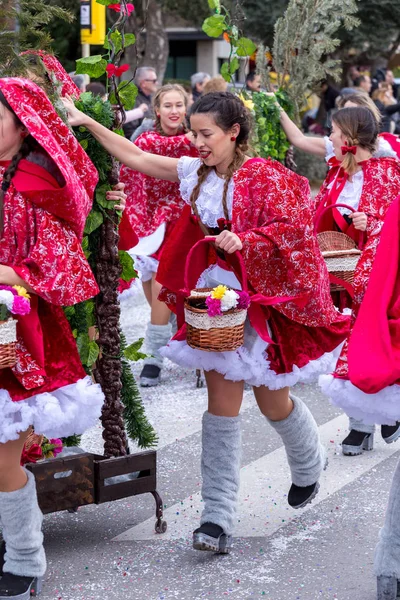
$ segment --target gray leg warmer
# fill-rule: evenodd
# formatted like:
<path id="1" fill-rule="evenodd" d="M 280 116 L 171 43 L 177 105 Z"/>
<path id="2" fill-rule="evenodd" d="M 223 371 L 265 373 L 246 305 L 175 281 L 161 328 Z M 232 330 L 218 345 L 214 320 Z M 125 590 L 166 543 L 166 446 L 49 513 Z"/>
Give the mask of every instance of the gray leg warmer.
<path id="1" fill-rule="evenodd" d="M 400 462 L 396 468 L 391 487 L 384 525 L 380 533 L 380 538 L 375 552 L 374 569 L 377 576 L 384 576 L 400 578 Z"/>
<path id="2" fill-rule="evenodd" d="M 374 424 L 370 425 L 366 424 L 362 421 L 358 421 L 355 419 L 351 417 L 349 417 L 349 430 L 355 430 L 360 432 L 369 433 L 374 433 L 375 431 L 375 426 Z"/>
<path id="3" fill-rule="evenodd" d="M 147 354 L 150 355 L 149 358 L 145 359 L 144 364 L 150 364 L 155 365 L 161 368 L 163 363 L 163 358 L 159 352 L 162 347 L 167 345 L 171 338 L 172 330 L 171 324 L 163 325 L 154 325 L 149 323 L 146 330 L 145 339 L 145 349 Z"/>
<path id="4" fill-rule="evenodd" d="M 311 413 L 305 404 L 298 398 L 292 395 L 290 395 L 295 407 L 287 418 L 281 421 L 273 421 L 267 419 L 270 424 L 277 432 L 281 436 L 286 452 L 291 473 L 292 482 L 299 487 L 305 487 L 313 484 L 317 482 L 325 465 L 325 451 L 320 442 L 318 427 Z"/>
<path id="5" fill-rule="evenodd" d="M 26 471 L 28 481 L 24 488 L 11 492 L 0 492 L 0 511 L 3 528 L 3 537 L 6 544 L 4 571 L 15 575 L 31 577 L 42 577 L 46 570 L 46 561 L 43 543 L 42 523 L 43 517 L 38 505 L 37 498 L 35 480 L 31 472 Z"/>
<path id="6" fill-rule="evenodd" d="M 234 526 L 240 478 L 241 436 L 241 417 L 230 417 L 216 416 L 206 411 L 203 416 L 202 441 L 202 457 L 201 466 L 203 482 L 202 489 L 202 496 L 204 503 L 204 508 L 201 518 L 201 524 L 210 522 L 220 526 L 227 535 L 232 535 Z"/>

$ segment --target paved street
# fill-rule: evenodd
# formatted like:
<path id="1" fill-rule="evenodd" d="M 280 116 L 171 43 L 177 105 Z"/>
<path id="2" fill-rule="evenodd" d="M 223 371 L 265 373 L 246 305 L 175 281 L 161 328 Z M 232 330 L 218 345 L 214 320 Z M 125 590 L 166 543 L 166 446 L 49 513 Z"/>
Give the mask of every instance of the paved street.
<path id="1" fill-rule="evenodd" d="M 213 600 L 262 598 L 268 600 L 376 600 L 375 581 L 372 572 L 373 553 L 383 519 L 391 478 L 400 455 L 400 444 L 385 445 L 378 434 L 374 451 L 359 457 L 343 457 L 338 446 L 346 431 L 347 419 L 327 403 L 315 386 L 298 385 L 295 391 L 308 404 L 318 423 L 322 439 L 328 450 L 329 466 L 321 481 L 321 490 L 314 502 L 302 511 L 293 511 L 287 504 L 286 494 L 290 486 L 290 477 L 284 451 L 278 437 L 258 411 L 250 391 L 246 392 L 243 408 L 243 448 L 240 503 L 234 548 L 230 556 L 217 556 L 195 552 L 191 547 L 191 532 L 197 526 L 201 509 L 200 488 L 200 439 L 201 417 L 206 407 L 206 389 L 195 389 L 195 374 L 168 363 L 164 371 L 162 384 L 155 390 L 141 390 L 148 416 L 159 433 L 158 474 L 158 489 L 163 498 L 168 529 L 164 535 L 154 534 L 155 507 L 152 495 L 143 495 L 107 504 L 82 508 L 75 514 L 59 513 L 46 516 L 44 527 L 48 566 L 41 600 L 195 600 L 206 598 Z M 149 312 L 140 295 L 123 301 L 123 327 L 129 342 L 142 337 Z M 83 445 L 86 450 L 101 451 L 101 428 L 97 427 L 84 436 Z M 134 364 L 134 373 L 139 374 L 142 365 Z"/>

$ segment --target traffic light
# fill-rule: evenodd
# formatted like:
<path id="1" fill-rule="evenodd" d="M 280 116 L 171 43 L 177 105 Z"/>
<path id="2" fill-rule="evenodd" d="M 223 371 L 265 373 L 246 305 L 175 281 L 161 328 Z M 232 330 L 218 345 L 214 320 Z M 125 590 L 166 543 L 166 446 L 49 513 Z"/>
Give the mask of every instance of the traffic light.
<path id="1" fill-rule="evenodd" d="M 96 0 L 81 0 L 80 11 L 81 37 L 81 44 L 99 45 L 103 45 L 105 41 L 106 25 L 106 7 L 96 2 Z"/>

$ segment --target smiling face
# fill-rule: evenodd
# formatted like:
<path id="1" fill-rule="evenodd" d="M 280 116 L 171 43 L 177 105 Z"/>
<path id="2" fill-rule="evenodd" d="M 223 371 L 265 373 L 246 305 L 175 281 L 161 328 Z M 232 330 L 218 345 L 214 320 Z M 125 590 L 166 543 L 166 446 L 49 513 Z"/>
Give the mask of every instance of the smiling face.
<path id="1" fill-rule="evenodd" d="M 342 146 L 346 145 L 347 140 L 343 133 L 338 126 L 333 120 L 332 122 L 332 130 L 331 134 L 329 138 L 333 145 L 335 156 L 339 161 L 343 161 L 343 155 L 341 149 Z"/>
<path id="2" fill-rule="evenodd" d="M 9 110 L 0 102 L 0 160 L 10 160 L 19 150 L 23 141 L 22 133 L 23 135 L 23 130 L 21 126 L 17 125 L 15 118 L 12 112 Z"/>
<path id="3" fill-rule="evenodd" d="M 182 94 L 177 91 L 171 91 L 162 95 L 160 99 L 160 104 L 159 108 L 156 108 L 157 115 L 159 115 L 161 127 L 166 134 L 171 135 L 175 134 L 178 131 L 184 120 L 186 115 L 186 109 L 185 100 L 182 95 Z"/>
<path id="4" fill-rule="evenodd" d="M 215 167 L 219 173 L 225 173 L 232 161 L 235 153 L 236 143 L 231 138 L 236 138 L 240 131 L 240 126 L 236 123 L 227 131 L 225 131 L 217 125 L 212 114 L 208 113 L 196 113 L 190 117 L 191 130 L 193 134 L 196 147 L 204 164 L 210 167 Z"/>

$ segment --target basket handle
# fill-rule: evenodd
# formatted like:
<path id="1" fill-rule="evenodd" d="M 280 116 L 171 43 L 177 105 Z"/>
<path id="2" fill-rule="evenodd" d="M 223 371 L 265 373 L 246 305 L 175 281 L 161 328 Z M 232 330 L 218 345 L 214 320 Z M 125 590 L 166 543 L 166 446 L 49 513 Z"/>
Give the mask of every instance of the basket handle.
<path id="1" fill-rule="evenodd" d="M 210 238 L 203 238 L 196 243 L 190 250 L 186 260 L 185 266 L 184 281 L 185 289 L 190 292 L 191 287 L 190 276 L 190 272 L 193 259 L 200 249 L 204 247 L 206 243 L 214 245 L 214 239 Z M 227 261 L 234 270 L 238 271 L 239 279 L 242 286 L 242 290 L 248 292 L 248 287 L 247 274 L 243 258 L 240 252 L 238 251 L 232 254 L 226 254 Z"/>
<path id="2" fill-rule="evenodd" d="M 318 215 L 315 221 L 314 228 L 314 232 L 316 236 L 317 234 L 318 228 L 320 224 L 323 215 L 330 210 L 338 207 L 342 207 L 347 209 L 354 213 L 357 212 L 354 208 L 349 205 L 342 203 L 338 203 L 327 206 L 323 209 L 321 211 Z M 364 237 L 365 232 L 360 231 L 358 246 L 359 249 L 362 250 L 365 244 Z"/>

